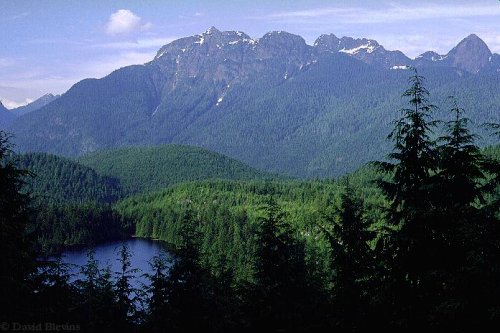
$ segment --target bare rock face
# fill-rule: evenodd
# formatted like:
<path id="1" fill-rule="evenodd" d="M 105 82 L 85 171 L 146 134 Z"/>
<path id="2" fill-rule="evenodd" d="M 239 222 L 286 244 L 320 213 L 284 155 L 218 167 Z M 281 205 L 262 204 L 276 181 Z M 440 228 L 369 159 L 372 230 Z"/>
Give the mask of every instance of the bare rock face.
<path id="1" fill-rule="evenodd" d="M 237 31 L 226 31 L 222 32 L 213 27 L 202 34 L 177 40 L 161 48 L 152 62 L 159 66 L 164 74 L 171 79 L 171 87 L 175 88 L 180 81 L 199 79 L 210 81 L 217 86 L 226 86 L 232 83 L 243 81 L 252 75 L 263 73 L 267 75 L 274 74 L 279 77 L 294 72 L 310 59 L 312 52 L 312 48 L 306 44 L 302 37 L 285 32 L 271 32 L 258 39 L 253 39 L 244 33 Z"/>
<path id="2" fill-rule="evenodd" d="M 411 60 L 399 51 L 389 51 L 387 50 L 375 40 L 363 38 L 356 39 L 349 37 L 338 38 L 332 34 L 327 35 L 322 35 L 315 41 L 314 46 L 319 54 L 326 53 L 343 53 L 353 57 L 366 63 L 382 67 L 382 68 L 389 69 L 395 66 L 407 66 L 411 64 Z"/>
<path id="3" fill-rule="evenodd" d="M 477 73 L 483 69 L 489 67 L 492 54 L 485 42 L 476 35 L 475 34 L 471 34 L 463 40 L 446 55 L 446 61 L 453 67 L 459 68 L 471 73 Z"/>

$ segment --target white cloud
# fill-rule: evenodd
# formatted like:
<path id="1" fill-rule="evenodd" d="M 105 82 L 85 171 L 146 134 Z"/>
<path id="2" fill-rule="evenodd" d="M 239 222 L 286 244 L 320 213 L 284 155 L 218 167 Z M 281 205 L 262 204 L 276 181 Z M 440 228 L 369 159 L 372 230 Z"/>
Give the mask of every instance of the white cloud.
<path id="1" fill-rule="evenodd" d="M 26 105 L 32 102 L 33 102 L 33 100 L 29 98 L 24 99 L 24 101 L 16 101 L 5 98 L 0 97 L 0 100 L 5 107 L 10 110 L 18 107 Z"/>
<path id="2" fill-rule="evenodd" d="M 138 16 L 131 11 L 127 9 L 121 9 L 110 15 L 109 19 L 106 25 L 106 32 L 111 35 L 126 34 L 133 32 L 150 29 L 152 25 L 150 22 L 145 22 Z"/>

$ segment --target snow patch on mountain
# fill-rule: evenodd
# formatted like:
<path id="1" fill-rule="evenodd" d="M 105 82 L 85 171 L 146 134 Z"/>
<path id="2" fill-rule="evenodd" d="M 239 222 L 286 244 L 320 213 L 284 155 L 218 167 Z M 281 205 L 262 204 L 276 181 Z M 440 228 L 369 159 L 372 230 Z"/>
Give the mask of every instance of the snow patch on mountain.
<path id="1" fill-rule="evenodd" d="M 371 53 L 379 46 L 373 46 L 370 41 L 366 44 L 362 45 L 355 48 L 350 49 L 346 49 L 344 48 L 338 51 L 340 52 L 352 55 L 356 54 L 361 51 L 365 49 L 367 53 Z"/>
<path id="2" fill-rule="evenodd" d="M 393 66 L 389 69 L 394 70 L 407 70 L 411 68 L 410 66 L 404 65 L 395 65 L 397 66 Z"/>

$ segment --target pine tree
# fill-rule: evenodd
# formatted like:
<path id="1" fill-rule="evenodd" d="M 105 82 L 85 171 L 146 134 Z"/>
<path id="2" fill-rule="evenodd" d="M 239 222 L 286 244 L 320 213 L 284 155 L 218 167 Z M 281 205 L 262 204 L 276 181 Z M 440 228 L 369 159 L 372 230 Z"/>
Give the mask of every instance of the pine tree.
<path id="1" fill-rule="evenodd" d="M 360 199 L 356 198 L 350 185 L 347 183 L 341 197 L 340 207 L 335 213 L 326 217 L 327 226 L 320 226 L 331 247 L 332 268 L 336 273 L 333 281 L 334 295 L 333 299 L 339 320 L 343 329 L 351 331 L 356 331 L 363 318 L 363 306 L 369 301 L 362 292 L 366 292 L 373 264 L 373 255 L 368 243 L 374 238 L 374 233 L 369 231 L 367 223 L 363 218 L 363 203 Z"/>
<path id="2" fill-rule="evenodd" d="M 28 299 L 30 292 L 29 280 L 30 276 L 36 270 L 35 258 L 27 228 L 29 220 L 29 196 L 23 193 L 24 180 L 28 173 L 16 167 L 12 160 L 12 146 L 10 142 L 10 136 L 0 130 L 0 254 L 0 295 L 1 320 L 5 321 L 14 320 L 26 320 L 30 315 L 26 312 L 29 305 Z"/>
<path id="3" fill-rule="evenodd" d="M 256 242 L 257 246 L 255 274 L 255 283 L 252 304 L 254 311 L 253 318 L 258 329 L 280 329 L 297 330 L 304 324 L 303 319 L 307 317 L 306 310 L 308 306 L 308 295 L 307 272 L 305 262 L 304 245 L 293 236 L 290 226 L 284 219 L 284 215 L 275 201 L 271 198 L 265 209 L 265 217 L 261 219 L 257 233 Z"/>
<path id="4" fill-rule="evenodd" d="M 449 213 L 458 213 L 462 216 L 468 208 L 469 210 L 476 201 L 484 201 L 481 191 L 480 181 L 485 179 L 485 175 L 481 167 L 483 161 L 483 157 L 479 148 L 475 143 L 477 136 L 471 133 L 468 127 L 470 120 L 462 115 L 466 112 L 459 107 L 456 100 L 452 97 L 453 105 L 451 112 L 453 113 L 454 119 L 446 123 L 446 135 L 440 138 L 443 143 L 439 148 L 439 171 L 437 175 L 440 188 L 439 195 L 433 200 L 439 200 L 439 205 L 441 209 L 449 210 Z"/>
<path id="5" fill-rule="evenodd" d="M 207 296 L 211 294 L 207 289 L 211 284 L 209 271 L 201 266 L 201 256 L 200 252 L 201 242 L 201 235 L 198 229 L 198 221 L 194 218 L 192 209 L 189 206 L 185 211 L 181 220 L 179 236 L 180 236 L 179 245 L 176 250 L 176 258 L 170 270 L 167 282 L 169 292 L 168 297 L 168 303 L 171 310 L 169 314 L 172 325 L 171 330 L 176 331 L 192 331 L 205 330 L 209 325 L 209 319 L 207 315 L 209 307 Z"/>
<path id="6" fill-rule="evenodd" d="M 116 273 L 116 283 L 115 281 L 114 286 L 116 297 L 117 310 L 119 316 L 116 320 L 122 323 L 121 331 L 128 329 L 137 317 L 137 313 L 136 304 L 139 300 L 137 294 L 138 291 L 132 286 L 131 281 L 134 279 L 135 275 L 138 271 L 137 269 L 132 269 L 130 259 L 132 255 L 129 248 L 126 244 L 123 244 L 119 252 L 119 259 L 117 259 L 120 263 L 121 267 L 121 271 Z"/>
<path id="7" fill-rule="evenodd" d="M 100 269 L 98 262 L 94 257 L 94 250 L 90 249 L 87 254 L 87 263 L 80 269 L 84 279 L 76 280 L 76 285 L 80 291 L 80 300 L 79 311 L 82 317 L 81 322 L 88 331 L 105 330 L 110 330 L 114 328 L 117 311 L 116 310 L 115 295 L 113 289 L 113 284 L 111 280 L 111 272 L 109 267 L 103 270 Z"/>
<path id="8" fill-rule="evenodd" d="M 442 144 L 439 148 L 439 170 L 435 177 L 439 187 L 439 192 L 434 200 L 436 204 L 435 215 L 435 232 L 439 241 L 440 249 L 435 257 L 442 263 L 440 267 L 435 269 L 434 279 L 446 287 L 435 291 L 436 303 L 431 315 L 435 324 L 446 330 L 470 330 L 479 328 L 490 320 L 488 307 L 498 295 L 499 289 L 494 287 L 495 271 L 498 267 L 498 242 L 490 235 L 498 235 L 498 218 L 491 214 L 485 199 L 492 184 L 487 179 L 486 170 L 491 170 L 496 163 L 498 169 L 498 162 L 486 159 L 475 142 L 477 138 L 468 128 L 469 119 L 463 116 L 464 112 L 453 98 L 453 120 L 446 123 L 446 135 L 441 138 Z"/>
<path id="9" fill-rule="evenodd" d="M 392 320 L 397 319 L 398 326 L 415 328 L 423 324 L 427 304 L 425 298 L 431 288 L 425 285 L 426 273 L 436 265 L 435 258 L 438 250 L 435 243 L 432 217 L 434 204 L 432 200 L 435 187 L 432 177 L 438 166 L 436 143 L 432 138 L 432 132 L 436 125 L 432 118 L 432 112 L 435 108 L 428 100 L 429 93 L 423 84 L 424 78 L 416 73 L 410 77 L 410 88 L 403 93 L 403 97 L 408 98 L 409 107 L 401 109 L 402 116 L 395 122 L 395 127 L 389 137 L 394 143 L 393 152 L 388 156 L 392 161 L 374 163 L 382 171 L 392 175 L 392 181 L 379 180 L 378 184 L 391 204 L 386 216 L 393 231 L 383 240 L 380 256 L 389 270 L 389 291 L 385 290 L 387 305 L 392 304 Z"/>
<path id="10" fill-rule="evenodd" d="M 157 255 L 151 259 L 150 263 L 149 263 L 153 271 L 153 274 L 146 273 L 145 275 L 150 283 L 148 287 L 146 287 L 148 297 L 146 325 L 149 331 L 156 332 L 162 332 L 172 325 L 169 321 L 170 313 L 168 302 L 169 296 L 169 292 L 167 272 L 168 266 L 164 257 Z"/>
<path id="11" fill-rule="evenodd" d="M 62 261 L 62 257 L 57 257 L 56 260 L 40 261 L 38 271 L 35 277 L 35 282 L 34 287 L 35 295 L 34 300 L 36 309 L 38 309 L 39 316 L 48 322 L 64 322 L 64 321 L 78 323 L 78 315 L 75 310 L 77 305 L 78 297 L 78 291 L 71 282 L 72 275 L 70 272 L 70 266 Z"/>
<path id="12" fill-rule="evenodd" d="M 431 172 L 437 170 L 436 142 L 430 137 L 437 123 L 432 120 L 432 112 L 436 107 L 428 102 L 429 91 L 423 85 L 424 78 L 415 70 L 415 74 L 410 77 L 410 88 L 405 91 L 402 96 L 408 98 L 409 107 L 400 109 L 401 117 L 395 121 L 395 128 L 387 138 L 394 141 L 393 152 L 387 157 L 394 162 L 376 162 L 375 165 L 382 171 L 393 175 L 393 181 L 379 181 L 379 185 L 389 199 L 394 212 L 404 212 L 407 218 L 429 205 L 428 198 L 429 190 L 427 186 L 430 181 Z M 394 224 L 399 224 L 405 220 L 396 219 Z"/>

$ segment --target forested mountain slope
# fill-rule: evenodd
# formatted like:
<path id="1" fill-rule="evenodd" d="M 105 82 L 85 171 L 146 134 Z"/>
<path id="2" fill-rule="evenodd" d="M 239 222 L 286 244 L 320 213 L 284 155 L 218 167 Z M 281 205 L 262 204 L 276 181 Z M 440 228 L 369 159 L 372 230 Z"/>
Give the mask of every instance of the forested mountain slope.
<path id="1" fill-rule="evenodd" d="M 123 196 L 123 192 L 117 179 L 99 175 L 96 171 L 69 159 L 53 155 L 42 153 L 29 153 L 15 156 L 16 162 L 19 168 L 29 171 L 30 174 L 26 177 L 26 182 L 25 191 L 31 195 L 36 201 L 45 204 L 43 205 L 68 203 L 81 204 L 93 202 L 96 203 L 110 203 L 114 202 Z"/>
<path id="2" fill-rule="evenodd" d="M 161 189 L 177 183 L 209 179 L 224 179 L 245 180 L 278 177 L 264 172 L 259 171 L 229 157 L 197 147 L 176 145 L 164 145 L 155 147 L 135 147 L 110 150 L 88 154 L 78 159 L 80 163 L 94 169 L 102 175 L 118 179 L 128 193 L 135 193 Z"/>

